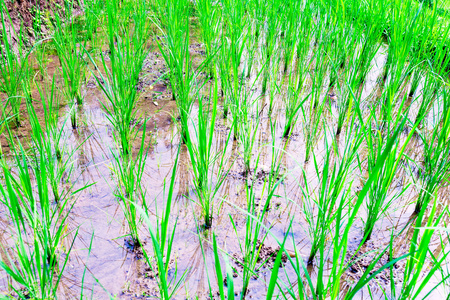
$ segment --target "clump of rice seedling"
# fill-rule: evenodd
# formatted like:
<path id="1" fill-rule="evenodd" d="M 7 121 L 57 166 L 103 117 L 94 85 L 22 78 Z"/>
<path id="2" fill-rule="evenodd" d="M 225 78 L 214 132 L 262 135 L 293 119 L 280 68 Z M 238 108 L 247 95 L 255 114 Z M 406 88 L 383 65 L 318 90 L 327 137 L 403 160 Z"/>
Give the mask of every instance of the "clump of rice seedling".
<path id="1" fill-rule="evenodd" d="M 369 190 L 366 203 L 367 217 L 365 221 L 364 234 L 364 239 L 369 240 L 376 222 L 380 217 L 391 205 L 398 198 L 406 191 L 408 185 L 404 186 L 392 196 L 389 197 L 390 187 L 396 176 L 399 164 L 403 157 L 403 153 L 414 132 L 413 129 L 401 146 L 399 137 L 393 144 L 391 150 L 384 159 L 384 163 L 382 167 L 378 169 L 375 179 Z M 366 136 L 366 140 L 368 148 L 368 172 L 373 175 L 375 171 L 373 168 L 377 165 L 386 144 L 387 140 L 394 131 L 404 127 L 406 120 L 406 116 L 402 117 L 399 113 L 393 125 L 394 130 L 388 128 L 386 133 L 382 133 L 379 129 L 374 132 L 369 131 Z M 374 123 L 378 124 L 376 118 Z"/>
<path id="2" fill-rule="evenodd" d="M 45 166 L 46 168 L 48 183 L 51 187 L 54 197 L 54 201 L 58 203 L 67 196 L 66 193 L 61 191 L 60 186 L 63 182 L 63 178 L 70 177 L 73 169 L 72 162 L 73 155 L 76 149 L 74 149 L 63 159 L 63 153 L 60 145 L 63 132 L 63 128 L 58 128 L 58 114 L 53 111 L 56 108 L 52 107 L 54 94 L 49 93 L 46 98 L 41 98 L 43 109 L 44 107 L 46 125 L 45 132 L 42 128 L 33 105 L 31 99 L 27 99 L 27 110 L 32 130 L 33 152 L 35 158 L 43 157 L 46 162 Z"/>
<path id="3" fill-rule="evenodd" d="M 96 0 L 83 0 L 85 16 L 85 25 L 84 27 L 86 31 L 86 38 L 91 41 L 93 45 L 96 41 L 95 34 L 97 34 L 97 28 L 101 20 L 102 1 Z"/>
<path id="4" fill-rule="evenodd" d="M 230 104 L 234 112 L 238 112 L 239 102 L 241 99 L 243 81 L 245 70 L 240 68 L 243 58 L 243 54 L 248 36 L 246 33 L 247 28 L 246 23 L 246 16 L 245 12 L 248 4 L 247 1 L 233 1 L 227 0 L 222 2 L 223 8 L 222 7 L 224 21 L 221 38 L 221 49 L 219 57 L 220 64 L 219 65 L 220 70 L 221 86 L 225 97 L 224 112 L 224 116 L 227 116 Z"/>
<path id="5" fill-rule="evenodd" d="M 445 182 L 450 170 L 450 162 L 448 158 L 450 151 L 450 143 L 448 142 L 450 138 L 450 112 L 448 91 L 444 89 L 442 91 L 442 110 L 435 114 L 435 123 L 433 129 L 429 135 L 427 135 L 425 130 L 419 133 L 424 147 L 423 157 L 424 156 L 422 167 L 420 165 L 419 178 L 420 182 L 418 183 L 420 187 L 418 199 L 415 208 L 415 212 L 417 213 L 426 208 L 431 201 L 439 187 Z"/>
<path id="6" fill-rule="evenodd" d="M 35 158 L 27 157 L 21 144 L 17 144 L 19 151 L 14 148 L 15 160 L 17 167 L 17 177 L 13 176 L 4 158 L 0 161 L 5 183 L 0 186 L 1 201 L 7 209 L 12 222 L 13 234 L 16 238 L 14 245 L 14 257 L 8 255 L 0 261 L 0 268 L 8 274 L 14 283 L 9 286 L 20 298 L 47 299 L 56 298 L 57 290 L 68 262 L 78 230 L 77 229 L 71 239 L 66 222 L 73 205 L 72 196 L 83 190 L 86 186 L 74 191 L 69 186 L 69 192 L 65 193 L 56 205 L 52 200 L 49 189 L 48 158 L 42 151 Z M 60 254 L 65 252 L 65 258 L 61 258 Z M 64 242 L 67 246 L 63 247 Z"/>
<path id="7" fill-rule="evenodd" d="M 300 16 L 299 11 L 301 11 L 301 1 L 289 1 L 281 7 L 285 10 L 286 19 L 281 21 L 281 48 L 283 59 L 283 71 L 286 75 L 290 66 L 294 59 L 295 53 L 295 42 L 298 37 L 299 33 L 298 24 L 300 20 Z"/>
<path id="8" fill-rule="evenodd" d="M 410 255 L 407 259 L 404 271 L 404 278 L 398 296 L 395 287 L 391 287 L 394 296 L 398 299 L 413 299 L 421 297 L 423 291 L 430 290 L 425 297 L 429 297 L 430 293 L 439 286 L 443 284 L 450 276 L 450 274 L 442 274 L 441 280 L 436 283 L 432 283 L 432 278 L 437 275 L 438 271 L 442 272 L 443 266 L 448 262 L 448 258 L 450 254 L 441 236 L 440 239 L 440 245 L 443 250 L 439 253 L 433 253 L 430 248 L 430 243 L 435 232 L 441 230 L 441 225 L 446 211 L 438 213 L 437 208 L 438 204 L 436 198 L 434 198 L 433 204 L 427 220 L 425 214 L 425 210 L 421 210 L 416 220 L 413 234 L 410 245 L 409 251 Z M 391 285 L 395 284 L 391 281 Z"/>
<path id="9" fill-rule="evenodd" d="M 113 150 L 112 149 L 113 161 L 113 169 L 117 177 L 118 183 L 116 197 L 120 199 L 123 212 L 129 226 L 131 241 L 135 248 L 139 248 L 141 245 L 141 241 L 139 237 L 139 229 L 140 219 L 137 213 L 137 209 L 139 200 L 145 201 L 145 194 L 142 188 L 142 179 L 147 155 L 146 154 L 144 142 L 146 131 L 146 126 L 144 121 L 141 143 L 136 159 L 131 156 L 122 156 Z"/>
<path id="10" fill-rule="evenodd" d="M 229 172 L 225 170 L 224 161 L 226 145 L 222 151 L 215 152 L 213 148 L 215 124 L 217 115 L 218 97 L 218 83 L 216 78 L 215 80 L 214 90 L 210 94 L 209 99 L 212 100 L 205 108 L 202 97 L 199 97 L 198 104 L 198 123 L 194 125 L 195 136 L 188 135 L 186 144 L 192 163 L 194 174 L 194 185 L 196 189 L 197 200 L 202 208 L 205 228 L 209 228 L 212 226 L 213 210 L 213 205 L 215 196 Z M 213 181 L 214 170 L 211 168 L 217 165 L 218 168 L 217 181 Z M 231 131 L 225 143 L 227 145 L 230 139 Z"/>
<path id="11" fill-rule="evenodd" d="M 170 184 L 167 192 L 165 210 L 161 216 L 156 213 L 156 225 L 150 220 L 148 210 L 137 207 L 144 220 L 145 224 L 147 224 L 149 233 L 151 237 L 153 250 L 153 258 L 143 247 L 144 256 L 151 269 L 155 269 L 158 273 L 158 287 L 160 295 L 160 299 L 169 300 L 174 298 L 186 275 L 186 272 L 179 277 L 177 275 L 177 268 L 175 265 L 175 272 L 170 280 L 169 271 L 173 253 L 173 245 L 176 227 L 176 222 L 170 230 L 170 218 L 172 206 L 172 200 L 176 176 L 176 167 L 178 160 L 178 153 L 171 176 Z M 154 261 L 156 261 L 156 268 L 154 268 Z"/>
<path id="12" fill-rule="evenodd" d="M 218 45 L 219 39 L 219 33 L 221 21 L 220 9 L 218 4 L 213 2 L 209 0 L 201 0 L 196 3 L 197 9 L 201 26 L 201 32 L 203 41 L 205 45 L 206 53 L 206 59 L 208 62 L 206 67 L 209 71 L 209 76 L 211 77 L 216 76 L 215 61 L 214 59 L 216 50 L 215 50 Z"/>
<path id="13" fill-rule="evenodd" d="M 310 75 L 312 82 L 311 101 L 311 105 L 314 110 L 321 103 L 320 98 L 323 93 L 323 91 L 326 74 L 328 70 L 329 61 L 326 57 L 323 44 L 320 44 L 316 50 L 313 61 L 314 70 L 310 70 Z"/>
<path id="14" fill-rule="evenodd" d="M 243 282 L 241 297 L 244 298 L 248 291 L 249 284 L 252 277 L 256 275 L 265 262 L 261 263 L 258 267 L 258 263 L 260 260 L 260 252 L 265 240 L 269 236 L 269 231 L 265 225 L 264 227 L 264 217 L 269 208 L 269 205 L 279 183 L 274 185 L 271 190 L 267 190 L 267 195 L 264 202 L 261 203 L 261 207 L 256 204 L 256 196 L 253 185 L 246 185 L 247 207 L 245 231 L 245 237 L 242 241 L 239 236 L 236 224 L 230 214 L 230 218 L 232 225 L 238 239 L 239 247 L 244 261 L 237 261 L 237 263 L 242 264 L 243 270 L 242 278 Z"/>
<path id="15" fill-rule="evenodd" d="M 71 18 L 71 11 L 67 11 L 65 23 L 63 22 L 62 18 L 58 12 L 55 12 L 55 32 L 53 36 L 53 40 L 59 57 L 62 75 L 64 82 L 63 92 L 71 108 L 71 124 L 73 129 L 76 129 L 77 125 L 75 106 L 83 104 L 83 97 L 81 94 L 81 87 L 86 78 L 87 68 L 87 64 L 84 58 L 84 50 L 87 42 L 78 38 L 78 29 Z"/>
<path id="16" fill-rule="evenodd" d="M 186 144 L 188 137 L 188 125 L 193 102 L 193 98 L 191 95 L 195 82 L 195 75 L 193 72 L 189 49 L 189 1 L 183 0 L 179 2 L 168 1 L 163 4 L 161 13 L 158 17 L 156 24 L 165 36 L 164 41 L 158 41 L 159 48 L 169 69 L 169 78 L 172 88 L 173 97 L 177 102 L 181 131 L 181 142 Z"/>
<path id="17" fill-rule="evenodd" d="M 251 167 L 254 148 L 256 144 L 257 131 L 260 124 L 260 116 L 258 108 L 254 109 L 255 102 L 247 103 L 243 102 L 238 109 L 234 114 L 236 119 L 233 121 L 235 125 L 235 131 L 237 127 L 237 131 L 234 132 L 235 138 L 242 149 L 242 156 L 244 167 L 244 176 L 248 176 L 251 172 Z"/>
<path id="18" fill-rule="evenodd" d="M 320 184 L 317 194 L 313 193 L 312 189 L 309 185 L 305 172 L 303 172 L 305 187 L 301 186 L 302 193 L 304 204 L 304 209 L 309 228 L 309 232 L 311 239 L 311 249 L 308 260 L 308 264 L 312 264 L 317 252 L 322 248 L 331 229 L 331 227 L 336 217 L 336 207 L 344 207 L 345 205 L 341 203 L 347 201 L 348 197 L 346 184 L 355 167 L 353 164 L 357 158 L 357 152 L 362 142 L 364 132 L 361 128 L 355 132 L 355 137 L 347 136 L 344 150 L 339 151 L 335 142 L 332 145 L 332 149 L 325 138 L 325 147 L 326 155 L 321 170 L 315 154 L 313 156 L 316 175 L 319 180 Z M 333 149 L 336 152 L 334 162 L 332 157 Z"/>
<path id="19" fill-rule="evenodd" d="M 139 75 L 142 69 L 144 60 L 146 58 L 149 51 L 146 46 L 149 35 L 149 28 L 147 22 L 147 5 L 145 1 L 138 1 L 133 9 L 132 13 L 129 9 L 127 12 L 131 16 L 132 26 L 119 27 L 119 10 L 115 1 L 111 1 L 107 3 L 108 29 L 108 39 L 110 54 L 110 65 L 106 60 L 102 53 L 102 65 L 106 72 L 106 76 L 101 73 L 96 78 L 109 103 L 101 103 L 107 114 L 107 118 L 113 126 L 115 130 L 114 134 L 123 156 L 127 156 L 131 155 L 131 145 L 137 122 L 133 122 L 136 117 L 136 112 L 135 108 L 139 95 L 136 87 L 139 81 Z M 91 62 L 93 62 L 96 70 L 99 70 L 92 57 L 89 55 Z"/>
<path id="20" fill-rule="evenodd" d="M 266 28 L 264 37 L 265 37 L 264 45 L 261 50 L 261 55 L 263 72 L 262 85 L 262 91 L 263 95 L 266 92 L 269 75 L 272 70 L 278 70 L 278 64 L 270 64 L 274 54 L 276 45 L 278 38 L 280 23 L 279 13 L 282 8 L 281 1 L 269 1 L 262 5 L 267 5 L 265 10 L 266 20 Z"/>
<path id="21" fill-rule="evenodd" d="M 55 75 L 52 79 L 51 87 L 47 88 L 42 88 L 39 84 L 35 82 L 36 87 L 38 91 L 44 112 L 44 118 L 46 127 L 46 131 L 47 137 L 51 137 L 51 139 L 53 146 L 54 152 L 58 160 L 61 161 L 62 159 L 62 147 L 63 129 L 59 128 L 59 124 L 58 124 L 60 116 L 59 109 L 60 111 L 60 97 L 56 88 Z M 67 120 L 64 120 L 62 128 L 64 126 Z"/>
<path id="22" fill-rule="evenodd" d="M 1 0 L 0 5 L 1 28 L 0 51 L 0 91 L 5 93 L 7 97 L 6 104 L 5 106 L 9 105 L 11 109 L 11 113 L 5 112 L 8 114 L 2 117 L 7 118 L 9 114 L 17 127 L 21 124 L 20 109 L 23 97 L 21 94 L 22 90 L 22 86 L 27 84 L 27 80 L 29 80 L 29 62 L 28 62 L 30 51 L 25 51 L 25 37 L 24 28 L 22 25 L 17 33 L 13 26 L 6 26 L 12 23 L 5 1 Z M 17 49 L 14 49 L 10 44 L 13 40 L 17 41 Z"/>

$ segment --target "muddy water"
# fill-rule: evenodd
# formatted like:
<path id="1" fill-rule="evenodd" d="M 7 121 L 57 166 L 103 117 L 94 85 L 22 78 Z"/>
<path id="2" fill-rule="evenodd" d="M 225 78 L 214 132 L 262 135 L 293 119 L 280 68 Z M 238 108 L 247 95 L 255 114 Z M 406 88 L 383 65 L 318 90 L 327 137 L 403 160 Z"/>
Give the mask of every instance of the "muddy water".
<path id="1" fill-rule="evenodd" d="M 139 252 L 131 251 L 126 242 L 127 226 L 120 204 L 114 194 L 116 181 L 112 168 L 112 154 L 117 148 L 113 136 L 113 131 L 101 103 L 107 103 L 92 77 L 83 88 L 85 102 L 78 110 L 80 126 L 75 130 L 70 129 L 70 122 L 65 122 L 68 108 L 63 106 L 60 126 L 64 126 L 66 153 L 74 150 L 73 163 L 74 171 L 70 179 L 75 190 L 89 184 L 93 185 L 76 196 L 75 204 L 68 221 L 70 232 L 67 242 L 73 237 L 75 230 L 79 232 L 59 291 L 62 299 L 78 299 L 83 284 L 83 293 L 96 299 L 106 299 L 108 295 L 123 299 L 136 299 L 145 295 L 157 297 L 156 281 Z M 238 208 L 246 210 L 246 181 L 242 176 L 243 166 L 239 145 L 234 141 L 229 144 L 225 152 L 231 170 L 215 198 L 213 226 L 210 231 L 199 231 L 196 224 L 201 224 L 201 210 L 196 203 L 190 159 L 185 147 L 181 146 L 177 168 L 171 221 L 172 227 L 177 222 L 173 258 L 169 273 L 169 278 L 179 275 L 186 274 L 185 283 L 178 291 L 176 299 L 194 298 L 205 299 L 209 293 L 208 276 L 214 288 L 216 284 L 211 232 L 217 234 L 219 246 L 232 256 L 240 257 L 239 243 L 245 236 L 246 215 Z M 288 141 L 282 138 L 285 120 L 284 113 L 283 94 L 275 96 L 274 109 L 269 117 L 268 96 L 260 96 L 262 90 L 258 86 L 252 95 L 262 109 L 254 155 L 261 155 L 258 170 L 262 171 L 269 166 L 272 158 L 271 144 L 274 139 L 277 149 L 286 146 L 286 153 L 281 160 L 286 177 L 278 187 L 265 220 L 277 239 L 282 240 L 286 234 L 290 234 L 304 260 L 308 257 L 310 246 L 307 223 L 303 214 L 301 190 L 304 168 L 311 191 L 316 191 L 319 184 L 313 163 L 304 161 L 305 149 L 304 122 L 300 119 Z M 148 150 L 143 180 L 147 203 L 155 223 L 157 207 L 160 214 L 166 203 L 164 186 L 168 185 L 180 143 L 176 121 L 176 106 L 167 83 L 158 79 L 166 70 L 161 57 L 157 52 L 152 52 L 146 61 L 140 86 L 141 98 L 138 107 L 138 123 L 148 117 L 146 143 Z M 396 233 L 407 227 L 394 242 L 397 257 L 405 253 L 412 233 L 410 222 L 414 207 L 411 203 L 417 195 L 417 188 L 411 186 L 386 212 L 376 226 L 371 240 L 357 253 L 361 259 L 346 275 L 349 282 L 360 277 L 374 250 L 388 245 L 392 230 Z M 377 96 L 377 79 L 381 73 L 384 56 L 382 50 L 373 63 L 373 70 L 363 88 L 363 99 L 368 101 Z M 271 271 L 264 267 L 259 273 L 260 277 L 251 280 L 247 298 L 262 299 Z M 364 212 L 362 209 L 351 232 L 349 255 L 353 255 L 362 239 Z M 219 119 L 216 125 L 215 148 L 222 149 L 230 129 L 231 120 Z M 0 205 L 0 238 L 2 245 L 11 245 L 12 239 L 4 207 Z M 314 150 L 320 167 L 325 153 L 324 140 L 331 141 L 331 134 L 318 135 Z M 391 197 L 410 179 L 407 171 L 402 169 L 392 186 Z M 387 287 L 389 274 L 383 272 L 371 286 L 375 294 L 382 296 L 380 287 Z M 367 172 L 351 174 L 354 192 L 361 189 Z M 335 109 L 332 105 L 323 115 L 332 128 L 336 126 Z M 140 226 L 145 248 L 151 253 L 151 243 L 146 226 Z M 414 140 L 408 154 L 420 158 L 420 141 Z M 293 269 L 287 264 L 280 274 L 281 279 L 296 277 Z M 233 263 L 237 271 L 235 290 L 240 291 L 242 284 L 240 267 Z M 256 197 L 264 199 L 262 180 L 254 185 Z M 7 292 L 7 275 L 0 272 L 0 291 Z M 48 67 L 50 75 L 58 69 L 57 57 L 53 57 Z M 277 249 L 277 242 L 270 236 L 263 246 Z M 193 56 L 199 58 L 202 50 L 199 44 L 191 47 Z M 368 155 L 364 145 L 359 152 L 362 160 Z M 275 135 L 271 134 L 270 121 L 276 120 Z M 439 240 L 434 240 L 432 248 L 439 252 Z M 340 141 L 342 147 L 346 136 L 352 132 L 343 132 Z M 237 235 L 230 223 L 230 215 L 237 226 Z M 442 201 L 449 201 L 445 191 L 441 191 Z M 192 113 L 194 123 L 198 108 L 195 104 Z M 366 289 L 360 293 L 361 300 L 369 295 Z M 291 217 L 294 221 L 291 231 L 287 232 Z M 313 267 L 310 271 L 313 279 L 318 273 Z M 16 132 L 27 132 L 25 125 Z M 398 264 L 398 277 L 402 271 L 402 265 Z M 92 239 L 92 250 L 87 251 Z M 135 141 L 136 151 L 140 141 Z M 82 283 L 84 271 L 86 275 Z"/>

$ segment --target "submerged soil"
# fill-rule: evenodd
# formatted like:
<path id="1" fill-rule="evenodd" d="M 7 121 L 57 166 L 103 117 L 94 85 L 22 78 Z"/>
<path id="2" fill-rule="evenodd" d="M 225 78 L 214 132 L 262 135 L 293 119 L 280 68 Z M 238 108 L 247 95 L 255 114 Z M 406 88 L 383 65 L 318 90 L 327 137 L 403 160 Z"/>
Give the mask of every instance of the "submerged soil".
<path id="1" fill-rule="evenodd" d="M 301 186 L 305 169 L 309 184 L 315 188 L 319 185 L 312 162 L 305 162 L 305 139 L 301 120 L 294 129 L 290 140 L 283 139 L 284 119 L 283 94 L 275 98 L 273 112 L 268 111 L 269 96 L 261 94 L 261 85 L 253 92 L 262 107 L 254 154 L 259 155 L 260 161 L 254 172 L 246 176 L 239 147 L 236 141 L 231 141 L 225 151 L 230 171 L 218 193 L 214 206 L 213 226 L 209 231 L 201 230 L 200 221 L 201 210 L 195 202 L 192 167 L 186 147 L 180 144 L 176 106 L 167 81 L 160 78 L 167 70 L 160 53 L 153 48 L 147 58 L 138 88 L 140 95 L 136 122 L 146 127 L 145 144 L 148 150 L 143 178 L 147 204 L 155 222 L 156 206 L 160 214 L 166 202 L 164 188 L 170 180 L 176 157 L 179 150 L 175 187 L 175 200 L 172 209 L 171 225 L 177 224 L 168 279 L 185 275 L 185 283 L 177 294 L 176 299 L 206 299 L 209 295 L 208 277 L 215 284 L 212 232 L 218 237 L 219 247 L 228 253 L 233 260 L 236 296 L 242 285 L 242 269 L 239 263 L 243 258 L 238 245 L 245 236 L 246 215 L 240 210 L 247 208 L 246 187 L 253 180 L 253 188 L 260 201 L 264 201 L 264 182 L 272 157 L 272 140 L 277 148 L 285 149 L 286 153 L 281 160 L 284 178 L 278 187 L 265 218 L 265 222 L 277 239 L 282 240 L 287 234 L 292 238 L 287 247 L 292 252 L 294 242 L 301 258 L 306 262 L 311 247 L 308 235 L 308 225 L 303 213 Z M 74 171 L 70 179 L 75 190 L 89 184 L 96 183 L 77 195 L 68 222 L 69 234 L 67 242 L 79 229 L 59 293 L 63 299 L 79 299 L 83 275 L 86 270 L 83 295 L 93 295 L 93 299 L 105 299 L 108 295 L 121 299 L 142 299 L 158 297 L 156 276 L 158 276 L 143 259 L 142 250 L 132 248 L 126 236 L 128 231 L 120 203 L 114 194 L 116 179 L 111 168 L 112 154 L 117 147 L 112 134 L 113 130 L 101 103 L 106 101 L 93 77 L 87 79 L 83 89 L 84 103 L 78 107 L 79 125 L 74 131 L 70 126 L 68 107 L 61 105 L 61 124 L 64 128 L 66 151 L 74 151 L 73 163 Z M 363 234 L 363 209 L 352 231 L 348 259 L 356 257 L 357 261 L 346 271 L 346 280 L 349 284 L 362 275 L 373 257 L 388 246 L 392 232 L 401 233 L 393 242 L 394 256 L 399 257 L 407 252 L 405 248 L 412 234 L 413 204 L 418 190 L 412 187 L 395 201 L 376 225 L 371 240 L 358 250 Z M 260 299 L 264 297 L 273 259 L 278 252 L 278 243 L 270 236 L 262 245 L 261 261 L 269 261 L 250 282 L 248 299 Z M 215 148 L 224 147 L 231 127 L 231 120 L 222 117 L 216 124 Z M 381 66 L 374 62 L 374 68 L 363 88 L 365 98 L 376 97 Z M 0 240 L 2 245 L 11 245 L 13 240 L 3 206 L 0 210 Z M 381 297 L 390 279 L 388 271 L 378 274 L 372 291 Z M 27 143 L 31 129 L 25 118 L 22 126 L 13 130 L 13 136 Z M 321 134 L 314 148 L 320 167 L 325 153 L 324 142 L 331 135 Z M 145 225 L 140 227 L 144 248 L 152 254 L 150 235 Z M 293 276 L 294 272 L 285 255 L 279 277 L 285 279 L 287 274 Z M 197 65 L 204 50 L 201 44 L 194 43 L 190 50 Z M 48 66 L 49 78 L 59 69 L 58 58 L 51 55 Z M 337 121 L 333 116 L 335 105 L 331 99 L 325 118 L 334 126 Z M 361 189 L 365 179 L 357 174 L 352 175 L 354 193 Z M 8 280 L 6 274 L 0 272 L 0 291 L 4 294 L 8 293 Z M 394 280 L 400 285 L 404 262 L 395 265 Z M 33 95 L 38 116 L 43 120 L 43 113 L 37 94 L 34 90 Z M 7 137 L 4 132 L 0 139 L 5 155 L 10 155 Z M 396 181 L 399 189 L 408 180 L 408 173 L 404 170 Z M 417 139 L 407 154 L 414 156 L 422 151 Z M 271 133 L 270 120 L 277 121 L 273 137 Z M 442 203 L 449 201 L 445 190 L 441 192 Z M 313 278 L 318 275 L 313 265 L 308 271 Z M 341 147 L 346 136 L 352 132 L 343 132 L 340 137 Z M 431 246 L 439 252 L 439 241 L 435 240 Z M 393 259 L 384 254 L 381 264 Z M 196 117 L 198 105 L 194 105 L 191 115 Z M 367 152 L 361 147 L 361 158 L 367 157 Z M 361 290 L 361 298 L 368 296 L 367 290 Z M 140 142 L 138 138 L 134 143 L 136 153 Z M 294 220 L 292 228 L 287 232 L 292 216 Z M 230 222 L 231 216 L 236 226 L 236 233 Z M 254 73 L 248 81 L 252 82 L 257 77 Z M 26 119 L 26 108 L 22 106 L 23 115 Z M 48 84 L 48 79 L 44 78 L 42 85 Z M 92 238 L 92 250 L 88 250 Z"/>

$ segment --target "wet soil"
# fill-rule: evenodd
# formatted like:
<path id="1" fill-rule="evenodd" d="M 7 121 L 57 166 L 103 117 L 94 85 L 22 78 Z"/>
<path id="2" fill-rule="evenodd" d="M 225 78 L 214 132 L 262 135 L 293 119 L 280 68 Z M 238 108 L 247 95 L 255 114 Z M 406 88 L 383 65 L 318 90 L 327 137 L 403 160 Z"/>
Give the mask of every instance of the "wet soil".
<path id="1" fill-rule="evenodd" d="M 17 49 L 18 38 L 17 34 L 22 30 L 24 37 L 24 42 L 27 47 L 31 47 L 36 39 L 36 32 L 43 36 L 48 36 L 52 31 L 53 12 L 64 14 L 65 0 L 6 0 L 5 3 L 10 19 L 6 20 L 6 29 L 8 33 L 9 41 L 10 45 L 13 49 Z M 82 13 L 82 9 L 77 1 L 73 1 L 72 5 L 74 15 L 79 15 Z"/>

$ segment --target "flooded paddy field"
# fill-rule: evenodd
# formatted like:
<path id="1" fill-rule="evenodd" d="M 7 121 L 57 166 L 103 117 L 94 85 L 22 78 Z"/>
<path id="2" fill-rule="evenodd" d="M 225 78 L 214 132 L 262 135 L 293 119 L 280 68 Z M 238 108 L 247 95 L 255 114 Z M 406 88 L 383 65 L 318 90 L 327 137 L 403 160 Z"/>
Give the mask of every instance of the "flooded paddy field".
<path id="1" fill-rule="evenodd" d="M 264 1 L 105 1 L 96 0 L 79 3 L 64 2 L 60 10 L 32 15 L 48 30 L 28 29 L 33 34 L 20 31 L 9 6 L 2 2 L 2 34 L 0 143 L 1 147 L 0 196 L 0 299 L 426 299 L 448 299 L 450 285 L 448 267 L 448 224 L 450 129 L 446 7 L 439 2 L 393 1 Z"/>

